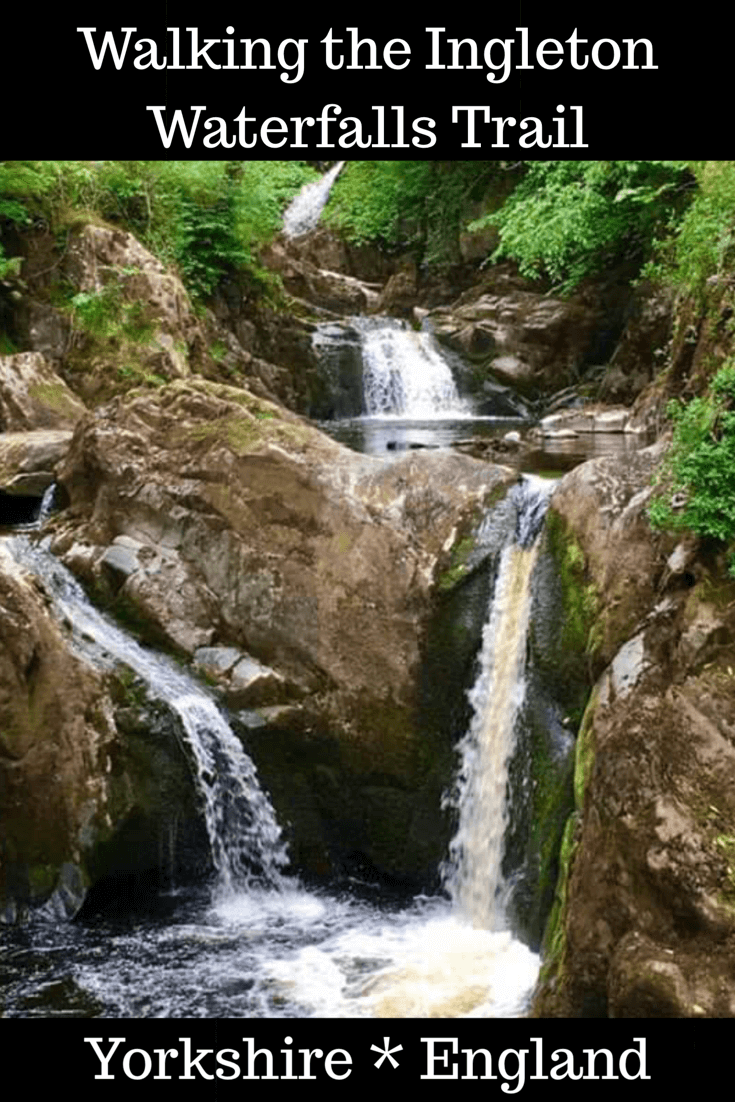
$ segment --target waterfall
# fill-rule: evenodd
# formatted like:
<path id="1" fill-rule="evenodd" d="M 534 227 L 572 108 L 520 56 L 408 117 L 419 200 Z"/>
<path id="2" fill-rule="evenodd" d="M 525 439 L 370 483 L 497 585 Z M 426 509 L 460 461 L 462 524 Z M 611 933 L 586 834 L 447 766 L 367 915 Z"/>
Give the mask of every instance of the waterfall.
<path id="1" fill-rule="evenodd" d="M 54 482 L 45 490 L 40 503 L 38 514 L 34 523 L 34 527 L 38 529 L 42 528 L 56 508 L 57 484 Z"/>
<path id="2" fill-rule="evenodd" d="M 98 668 L 112 668 L 121 662 L 145 681 L 154 697 L 168 703 L 180 721 L 203 810 L 213 860 L 222 893 L 228 894 L 252 881 L 254 867 L 269 886 L 280 887 L 287 858 L 272 806 L 258 783 L 255 767 L 215 704 L 194 679 L 166 659 L 144 649 L 91 605 L 82 589 L 67 569 L 44 547 L 32 544 L 27 538 L 19 536 L 7 540 L 7 545 L 16 562 L 37 577 L 51 598 L 55 616 L 70 629 L 75 651 Z"/>
<path id="3" fill-rule="evenodd" d="M 446 894 L 419 896 L 402 907 L 387 906 L 372 883 L 368 894 L 311 890 L 284 876 L 285 850 L 271 805 L 260 788 L 254 767 L 206 691 L 173 664 L 142 649 L 90 605 L 77 583 L 49 552 L 21 536 L 7 539 L 15 559 L 39 578 L 71 635 L 71 645 L 96 667 L 124 663 L 178 714 L 200 796 L 214 861 L 222 890 L 205 904 L 184 899 L 175 921 L 114 930 L 99 953 L 90 953 L 85 929 L 43 929 L 45 953 L 31 952 L 20 941 L 4 1011 L 7 1016 L 28 1016 L 28 1006 L 54 1008 L 49 992 L 72 991 L 71 1013 L 88 1004 L 94 1014 L 115 1017 L 506 1017 L 526 1014 L 540 964 L 538 954 L 512 930 L 508 886 L 503 879 L 503 852 L 510 815 L 508 765 L 521 730 L 527 636 L 538 533 L 553 483 L 525 478 L 481 525 L 480 539 L 497 559 L 496 583 L 482 640 L 477 681 L 471 692 L 473 716 L 461 745 L 461 769 L 453 797 L 459 824 L 442 871 Z"/>
<path id="4" fill-rule="evenodd" d="M 295 238 L 303 235 L 316 228 L 333 184 L 345 163 L 340 161 L 318 180 L 304 186 L 284 213 L 283 229 L 286 237 Z"/>
<path id="5" fill-rule="evenodd" d="M 415 332 L 406 322 L 390 318 L 353 318 L 350 323 L 362 334 L 363 386 L 365 414 L 370 417 L 398 417 L 406 419 L 428 420 L 450 416 L 467 416 L 468 407 L 459 397 L 451 369 L 436 347 L 429 331 Z"/>
<path id="6" fill-rule="evenodd" d="M 460 820 L 443 870 L 444 882 L 458 912 L 477 928 L 496 930 L 506 927 L 505 907 L 507 891 L 502 875 L 503 844 L 508 824 L 508 766 L 515 746 L 516 722 L 524 697 L 527 638 L 531 600 L 531 577 L 538 551 L 538 537 L 553 483 L 527 478 L 514 491 L 517 514 L 515 530 L 502 548 L 493 598 L 483 634 L 478 676 L 469 696 L 473 714 L 467 733 L 460 744 L 461 768 L 455 799 Z"/>

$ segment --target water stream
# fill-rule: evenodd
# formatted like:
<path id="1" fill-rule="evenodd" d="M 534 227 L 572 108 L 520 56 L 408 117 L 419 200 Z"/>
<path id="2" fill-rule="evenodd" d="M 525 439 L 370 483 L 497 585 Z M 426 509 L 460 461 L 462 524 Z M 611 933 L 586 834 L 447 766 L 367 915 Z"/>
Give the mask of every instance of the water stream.
<path id="1" fill-rule="evenodd" d="M 295 238 L 303 235 L 317 227 L 322 211 L 328 199 L 331 188 L 345 163 L 340 161 L 319 179 L 303 187 L 284 213 L 284 234 L 290 238 Z"/>
<path id="2" fill-rule="evenodd" d="M 228 896 L 238 889 L 246 889 L 255 874 L 273 888 L 281 886 L 281 868 L 288 862 L 273 809 L 258 783 L 255 767 L 212 699 L 199 684 L 171 662 L 143 647 L 93 607 L 72 575 L 49 551 L 23 537 L 15 537 L 6 542 L 16 562 L 38 578 L 51 599 L 56 617 L 70 629 L 73 648 L 97 668 L 110 668 L 121 662 L 146 682 L 154 698 L 164 701 L 174 710 L 180 720 L 206 825 L 219 893 Z M 51 504 L 45 498 L 40 513 Z"/>

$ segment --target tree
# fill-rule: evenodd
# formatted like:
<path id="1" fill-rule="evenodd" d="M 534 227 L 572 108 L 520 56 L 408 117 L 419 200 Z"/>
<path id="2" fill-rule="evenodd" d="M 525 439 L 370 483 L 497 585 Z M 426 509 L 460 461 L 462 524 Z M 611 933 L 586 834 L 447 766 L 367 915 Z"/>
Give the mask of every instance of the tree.
<path id="1" fill-rule="evenodd" d="M 626 258 L 640 265 L 649 255 L 656 235 L 671 228 L 688 203 L 694 182 L 686 162 L 662 161 L 546 161 L 528 163 L 523 179 L 500 209 L 470 224 L 469 230 L 479 230 L 491 225 L 498 228 L 501 240 L 491 259 L 514 258 L 523 274 L 535 278 L 545 274 L 564 291 L 572 290 L 582 279 Z"/>
<path id="2" fill-rule="evenodd" d="M 413 251 L 418 262 L 455 262 L 460 259 L 459 236 L 471 202 L 481 198 L 491 183 L 504 173 L 500 162 L 357 161 L 347 166 L 335 185 L 326 214 L 327 221 L 338 227 L 351 242 L 360 243 L 369 241 Z"/>

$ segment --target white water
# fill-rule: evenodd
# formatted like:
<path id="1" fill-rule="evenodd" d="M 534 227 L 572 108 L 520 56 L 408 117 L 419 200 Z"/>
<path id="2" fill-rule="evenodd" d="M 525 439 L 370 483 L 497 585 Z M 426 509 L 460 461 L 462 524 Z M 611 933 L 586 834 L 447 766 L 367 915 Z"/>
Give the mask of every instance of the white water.
<path id="1" fill-rule="evenodd" d="M 503 842 L 508 824 L 509 809 L 507 797 L 508 765 L 515 746 L 516 722 L 525 694 L 525 668 L 531 596 L 531 576 L 538 552 L 537 536 L 553 484 L 539 479 L 527 479 L 521 488 L 516 535 L 503 547 L 490 615 L 483 632 L 479 675 L 469 696 L 474 716 L 460 747 L 462 763 L 455 799 L 460 821 L 444 871 L 444 881 L 460 915 L 479 928 L 495 930 L 506 928 L 504 884 L 502 874 Z"/>
<path id="2" fill-rule="evenodd" d="M 351 323 L 362 334 L 364 412 L 367 417 L 394 418 L 418 420 L 465 417 L 472 415 L 468 403 L 460 399 L 450 367 L 437 348 L 430 333 L 426 331 L 416 332 L 405 322 L 390 318 L 352 318 Z"/>
<path id="3" fill-rule="evenodd" d="M 402 910 L 332 892 L 308 890 L 281 873 L 285 856 L 273 810 L 258 785 L 253 765 L 207 695 L 188 676 L 141 648 L 91 607 L 75 581 L 45 550 L 32 548 L 24 538 L 9 541 L 18 560 L 41 578 L 82 654 L 97 664 L 122 661 L 136 671 L 179 713 L 191 745 L 220 888 L 209 901 L 184 898 L 172 921 L 157 920 L 93 938 L 80 929 L 43 927 L 35 952 L 22 947 L 13 958 L 18 974 L 15 997 L 6 999 L 6 1016 L 26 1016 L 26 1005 L 43 1005 L 43 990 L 69 989 L 105 1016 L 511 1017 L 524 1014 L 538 973 L 539 959 L 505 927 L 500 865 L 506 818 L 507 769 L 522 684 L 533 551 L 521 546 L 530 541 L 528 518 L 543 512 L 542 492 L 523 486 L 516 537 L 509 536 L 484 637 L 478 680 L 471 694 L 475 717 L 462 746 L 458 829 L 444 873 L 450 897 L 418 898 Z M 253 863 L 261 870 L 260 878 L 249 875 Z"/>
<path id="4" fill-rule="evenodd" d="M 318 180 L 304 186 L 284 213 L 283 229 L 286 236 L 292 238 L 301 236 L 316 228 L 323 209 L 326 203 L 332 186 L 345 162 L 339 162 Z"/>
<path id="5" fill-rule="evenodd" d="M 213 862 L 218 874 L 219 889 L 227 895 L 251 883 L 254 867 L 271 885 L 278 887 L 287 858 L 273 809 L 258 783 L 255 767 L 213 701 L 194 680 L 165 659 L 139 646 L 133 639 L 95 609 L 69 571 L 43 547 L 32 545 L 24 536 L 8 540 L 8 547 L 18 563 L 36 575 L 50 594 L 56 616 L 70 628 L 75 649 L 98 667 L 111 667 L 122 662 L 146 682 L 154 697 L 168 703 L 178 716 L 183 727 L 202 802 Z"/>

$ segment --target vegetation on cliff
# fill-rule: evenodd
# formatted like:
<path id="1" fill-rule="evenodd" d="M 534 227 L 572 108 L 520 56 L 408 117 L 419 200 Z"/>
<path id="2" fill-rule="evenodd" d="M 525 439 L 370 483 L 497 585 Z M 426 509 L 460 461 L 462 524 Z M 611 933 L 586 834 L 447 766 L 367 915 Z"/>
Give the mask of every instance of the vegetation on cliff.
<path id="1" fill-rule="evenodd" d="M 70 228 L 90 220 L 100 220 L 129 230 L 164 262 L 176 264 L 193 297 L 207 298 L 224 278 L 238 271 L 258 284 L 264 274 L 255 250 L 280 229 L 283 207 L 302 185 L 315 177 L 315 171 L 302 162 L 152 161 L 116 161 L 82 162 L 0 162 L 0 250 L 0 278 L 18 270 L 18 260 L 6 253 L 14 231 L 41 221 L 47 223 L 62 241 Z"/>

